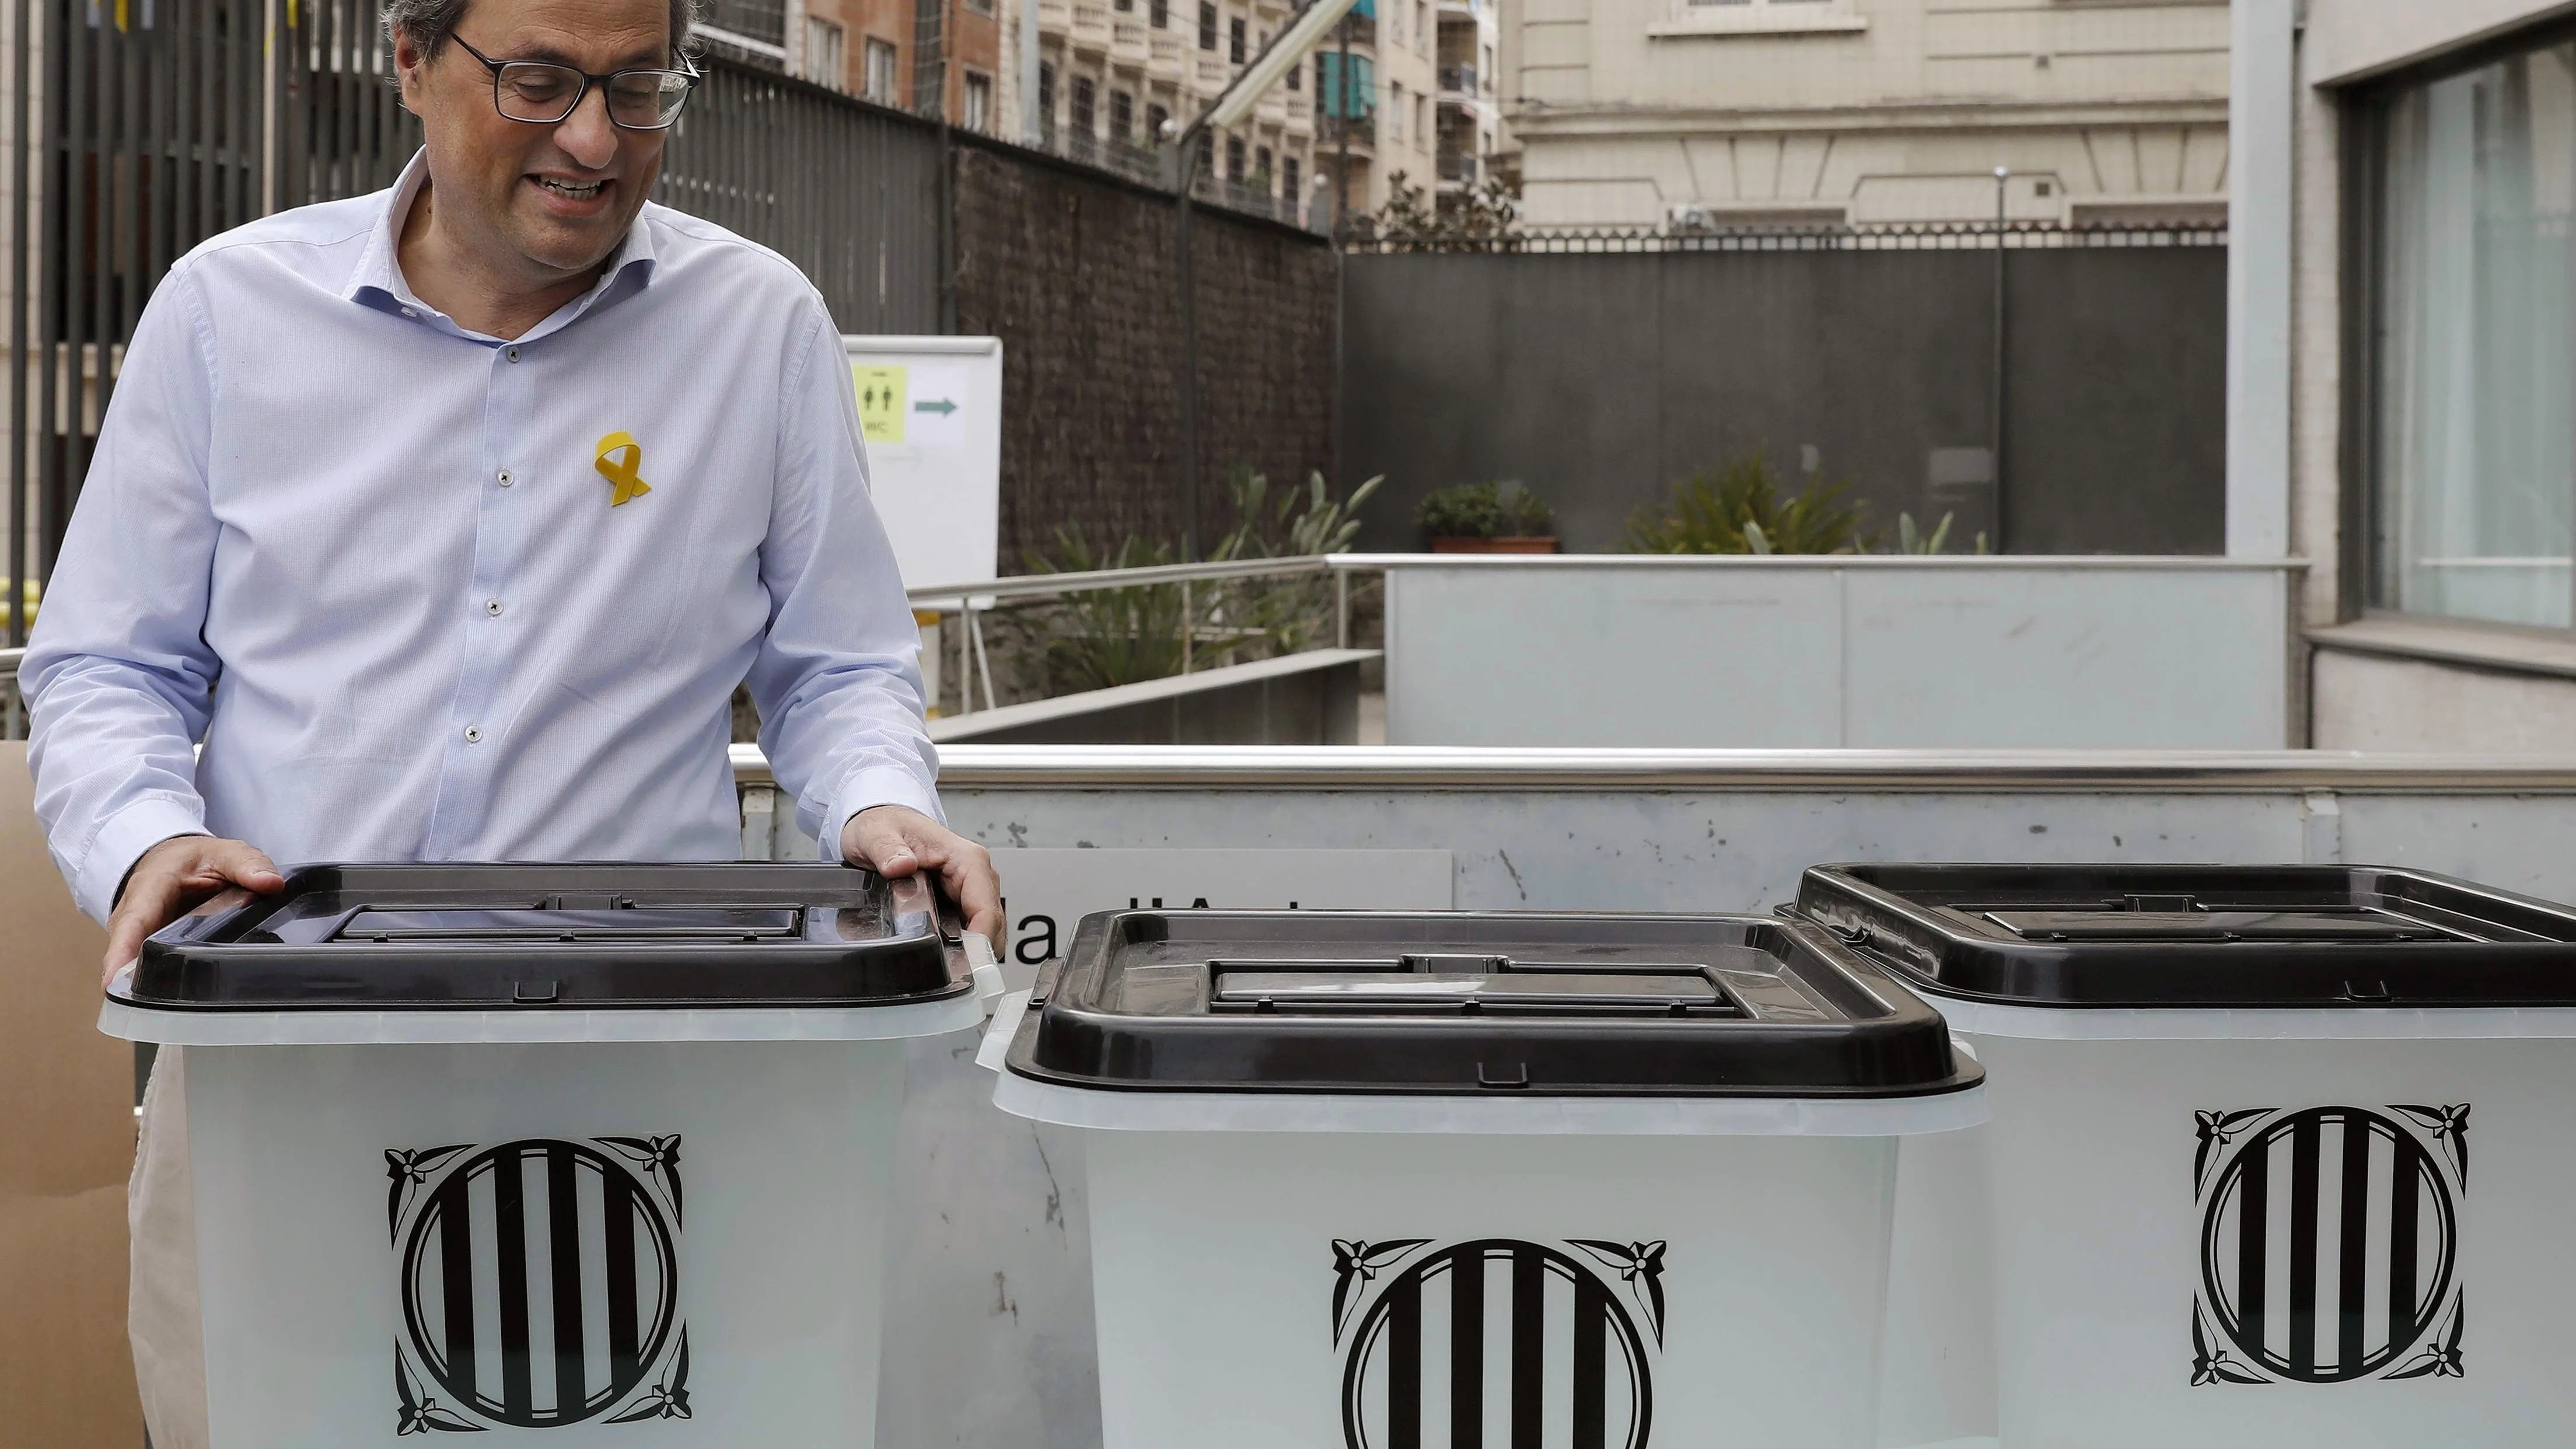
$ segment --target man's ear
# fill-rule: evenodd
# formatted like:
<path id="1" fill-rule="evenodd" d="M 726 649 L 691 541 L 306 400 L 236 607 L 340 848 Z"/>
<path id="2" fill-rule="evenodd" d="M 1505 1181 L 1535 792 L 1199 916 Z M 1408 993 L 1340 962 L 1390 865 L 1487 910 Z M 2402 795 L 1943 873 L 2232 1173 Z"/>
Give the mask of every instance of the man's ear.
<path id="1" fill-rule="evenodd" d="M 419 115 L 418 90 L 427 83 L 423 70 L 428 61 L 408 31 L 397 27 L 394 39 L 394 60 L 401 104 L 406 111 Z"/>

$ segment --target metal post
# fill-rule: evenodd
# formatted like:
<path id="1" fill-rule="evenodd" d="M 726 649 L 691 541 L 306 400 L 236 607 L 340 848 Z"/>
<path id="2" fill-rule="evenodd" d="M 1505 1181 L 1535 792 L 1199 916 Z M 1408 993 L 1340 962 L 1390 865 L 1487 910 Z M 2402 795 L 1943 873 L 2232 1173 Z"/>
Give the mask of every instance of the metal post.
<path id="1" fill-rule="evenodd" d="M 1178 150 L 1176 234 L 1182 369 L 1180 381 L 1181 421 L 1180 476 L 1183 523 L 1183 560 L 1194 562 L 1199 558 L 1199 508 L 1200 462 L 1198 402 L 1199 377 L 1191 229 L 1197 150 L 1206 140 L 1204 129 L 1195 126 L 1184 132 Z"/>
<path id="2" fill-rule="evenodd" d="M 980 629 L 980 616 L 971 610 L 967 615 L 969 639 L 975 655 L 977 675 L 982 682 L 987 709 L 998 708 L 998 698 L 992 682 L 989 657 Z"/>
<path id="3" fill-rule="evenodd" d="M 1350 614 L 1350 583 L 1348 570 L 1335 567 L 1334 574 L 1336 593 L 1336 635 L 1338 648 L 1348 649 L 1351 645 Z"/>
<path id="4" fill-rule="evenodd" d="M 1350 36 L 1352 20 L 1346 12 L 1337 23 L 1339 47 L 1334 106 L 1337 144 L 1336 189 L 1333 235 L 1337 251 L 1347 238 L 1347 215 L 1349 203 L 1349 125 L 1351 106 Z"/>
<path id="5" fill-rule="evenodd" d="M 1182 652 L 1181 673 L 1188 674 L 1192 668 L 1196 619 L 1193 610 L 1193 590 L 1190 582 L 1185 580 L 1180 584 L 1182 607 Z"/>
<path id="6" fill-rule="evenodd" d="M 959 652 L 958 671 L 961 715 L 973 712 L 974 707 L 973 636 L 973 608 L 971 599 L 961 599 L 961 628 L 959 632 Z"/>
<path id="7" fill-rule="evenodd" d="M 1996 183 L 1996 221 L 1993 281 L 1993 332 L 1991 445 L 1995 524 L 1994 550 L 1998 555 L 2007 551 L 2005 492 L 2005 447 L 2007 367 L 2007 298 L 2006 285 L 2007 191 L 2011 169 L 1999 166 L 1993 171 Z"/>

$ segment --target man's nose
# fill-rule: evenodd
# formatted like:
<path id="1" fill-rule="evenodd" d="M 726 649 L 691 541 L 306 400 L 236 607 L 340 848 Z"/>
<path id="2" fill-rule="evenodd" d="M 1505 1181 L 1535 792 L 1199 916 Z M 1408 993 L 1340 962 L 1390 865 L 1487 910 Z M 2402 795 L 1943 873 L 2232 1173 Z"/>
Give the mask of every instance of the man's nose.
<path id="1" fill-rule="evenodd" d="M 614 158 L 618 145 L 618 132 L 608 115 L 608 99 L 605 86 L 593 85 L 587 89 L 571 115 L 557 125 L 556 141 L 577 164 L 589 169 L 602 169 Z"/>

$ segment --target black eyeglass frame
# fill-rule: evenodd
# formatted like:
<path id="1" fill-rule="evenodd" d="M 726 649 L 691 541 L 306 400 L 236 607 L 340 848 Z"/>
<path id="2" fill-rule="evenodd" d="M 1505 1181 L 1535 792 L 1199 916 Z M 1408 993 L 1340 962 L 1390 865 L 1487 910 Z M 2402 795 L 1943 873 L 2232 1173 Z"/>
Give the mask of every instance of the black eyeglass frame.
<path id="1" fill-rule="evenodd" d="M 571 118 L 594 87 L 606 95 L 609 84 L 624 75 L 683 76 L 688 84 L 679 104 L 673 108 L 668 118 L 655 125 L 638 125 L 617 120 L 612 107 L 606 113 L 611 124 L 618 129 L 646 133 L 661 132 L 675 124 L 682 109 L 704 77 L 682 54 L 678 58 L 680 67 L 637 67 L 604 74 L 590 74 L 559 62 L 516 59 L 496 61 L 451 32 L 449 39 L 492 72 L 494 108 L 502 117 L 521 124 L 557 125 Z M 510 115 L 502 106 L 499 90 L 505 68 L 515 65 L 540 66 L 578 76 L 582 82 L 562 114 L 548 121 Z"/>

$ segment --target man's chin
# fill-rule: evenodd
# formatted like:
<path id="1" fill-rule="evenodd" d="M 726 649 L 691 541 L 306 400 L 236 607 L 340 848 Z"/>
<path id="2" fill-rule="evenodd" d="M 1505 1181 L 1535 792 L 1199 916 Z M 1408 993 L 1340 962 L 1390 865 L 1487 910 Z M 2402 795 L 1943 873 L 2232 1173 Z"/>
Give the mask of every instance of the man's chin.
<path id="1" fill-rule="evenodd" d="M 517 240 L 521 254 L 548 270 L 570 275 L 595 269 L 613 253 L 626 234 L 629 218 L 600 217 L 597 222 L 570 227 L 559 222 L 521 226 Z"/>

